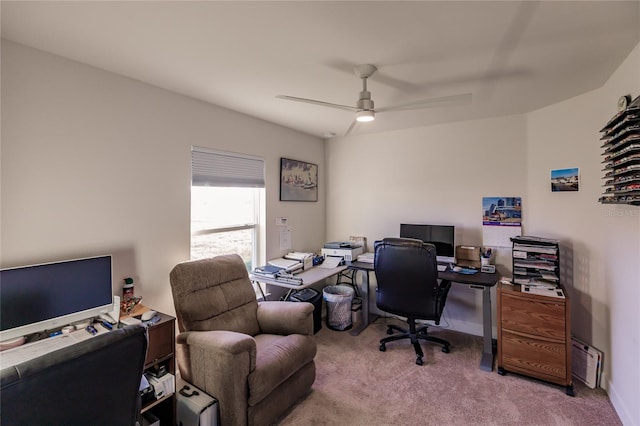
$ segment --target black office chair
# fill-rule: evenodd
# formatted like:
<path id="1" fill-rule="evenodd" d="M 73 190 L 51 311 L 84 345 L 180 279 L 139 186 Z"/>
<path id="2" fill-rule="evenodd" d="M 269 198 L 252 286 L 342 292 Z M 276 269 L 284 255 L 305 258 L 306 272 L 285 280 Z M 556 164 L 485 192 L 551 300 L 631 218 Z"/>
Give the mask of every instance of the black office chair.
<path id="1" fill-rule="evenodd" d="M 375 243 L 375 253 L 374 262 L 377 285 L 377 307 L 386 312 L 407 318 L 409 330 L 393 325 L 388 325 L 387 334 L 393 334 L 394 330 L 403 333 L 381 339 L 379 350 L 385 352 L 387 342 L 408 338 L 414 346 L 416 354 L 416 364 L 422 365 L 424 356 L 419 340 L 426 340 L 443 345 L 442 352 L 449 353 L 450 342 L 427 334 L 427 325 L 417 328 L 416 319 L 431 320 L 439 324 L 451 282 L 443 280 L 439 283 L 437 277 L 436 249 L 434 245 L 425 243 L 419 240 L 404 238 L 386 238 Z"/>
<path id="2" fill-rule="evenodd" d="M 147 329 L 141 325 L 129 325 L 88 339 L 37 358 L 3 368 L 0 372 L 0 403 L 2 408 L 1 423 L 8 425 L 54 425 L 131 426 L 141 423 L 140 414 L 141 403 L 139 390 L 147 351 Z"/>

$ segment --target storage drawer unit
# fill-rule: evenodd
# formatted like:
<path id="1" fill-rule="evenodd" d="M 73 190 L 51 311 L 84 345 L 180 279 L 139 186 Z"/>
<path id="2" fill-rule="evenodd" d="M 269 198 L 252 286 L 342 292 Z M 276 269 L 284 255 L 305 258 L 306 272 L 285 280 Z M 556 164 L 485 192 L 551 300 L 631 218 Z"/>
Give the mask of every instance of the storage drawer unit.
<path id="1" fill-rule="evenodd" d="M 504 375 L 508 371 L 532 377 L 565 386 L 567 394 L 573 396 L 573 390 L 571 366 L 570 305 L 566 290 L 564 299 L 522 293 L 519 285 L 499 284 L 497 294 L 498 326 L 498 373 Z"/>

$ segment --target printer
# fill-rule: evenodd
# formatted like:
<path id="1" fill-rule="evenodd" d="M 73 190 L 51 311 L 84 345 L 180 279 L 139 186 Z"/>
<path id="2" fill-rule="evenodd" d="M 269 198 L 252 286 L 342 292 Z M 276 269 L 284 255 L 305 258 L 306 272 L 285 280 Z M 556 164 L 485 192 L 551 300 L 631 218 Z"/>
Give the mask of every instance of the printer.
<path id="1" fill-rule="evenodd" d="M 358 255 L 363 254 L 363 247 L 359 245 L 355 245 L 351 243 L 347 242 L 328 242 L 330 243 L 325 243 L 322 249 L 322 255 L 325 257 L 329 256 L 338 257 L 342 257 L 345 261 L 350 262 L 355 261 Z"/>

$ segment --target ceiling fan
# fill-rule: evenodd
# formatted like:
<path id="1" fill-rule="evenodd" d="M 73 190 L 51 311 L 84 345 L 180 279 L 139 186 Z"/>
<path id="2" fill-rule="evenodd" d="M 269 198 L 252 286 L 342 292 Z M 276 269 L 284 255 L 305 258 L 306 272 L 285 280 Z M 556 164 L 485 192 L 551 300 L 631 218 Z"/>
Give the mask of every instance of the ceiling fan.
<path id="1" fill-rule="evenodd" d="M 434 98 L 427 99 L 388 107 L 374 108 L 374 102 L 371 98 L 371 94 L 367 89 L 367 79 L 373 75 L 377 70 L 376 66 L 369 64 L 355 66 L 354 72 L 362 79 L 362 90 L 359 94 L 359 98 L 355 106 L 351 106 L 332 103 L 316 100 L 285 95 L 277 95 L 276 97 L 282 99 L 313 104 L 353 112 L 357 115 L 345 133 L 345 136 L 349 134 L 357 123 L 373 121 L 376 113 L 392 111 L 410 110 L 428 108 L 466 104 L 471 102 L 472 97 L 471 93 Z"/>

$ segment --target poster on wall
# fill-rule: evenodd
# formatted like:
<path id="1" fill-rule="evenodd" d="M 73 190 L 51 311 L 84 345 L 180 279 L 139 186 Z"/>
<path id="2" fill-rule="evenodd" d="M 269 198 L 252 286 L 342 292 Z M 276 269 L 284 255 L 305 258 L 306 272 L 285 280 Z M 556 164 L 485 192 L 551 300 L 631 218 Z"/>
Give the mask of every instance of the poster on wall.
<path id="1" fill-rule="evenodd" d="M 318 167 L 316 164 L 285 158 L 281 158 L 280 189 L 280 201 L 318 201 Z"/>
<path id="2" fill-rule="evenodd" d="M 579 191 L 579 168 L 568 168 L 566 169 L 561 169 L 551 170 L 551 192 Z"/>
<path id="3" fill-rule="evenodd" d="M 483 217 L 483 245 L 490 247 L 511 247 L 511 243 L 510 238 L 521 235 L 522 231 L 522 206 L 521 197 L 483 197 L 482 201 Z"/>

